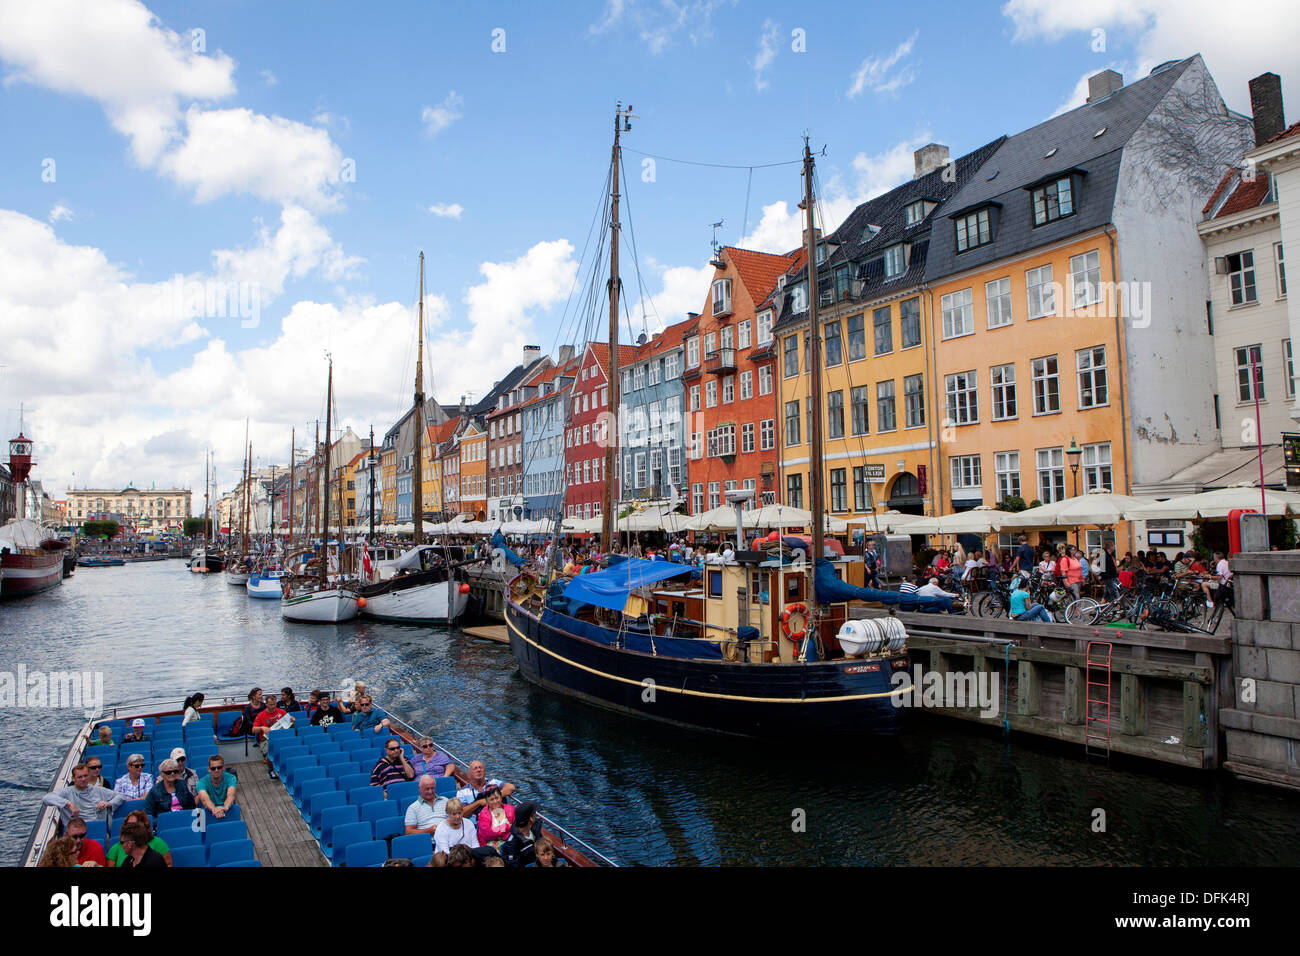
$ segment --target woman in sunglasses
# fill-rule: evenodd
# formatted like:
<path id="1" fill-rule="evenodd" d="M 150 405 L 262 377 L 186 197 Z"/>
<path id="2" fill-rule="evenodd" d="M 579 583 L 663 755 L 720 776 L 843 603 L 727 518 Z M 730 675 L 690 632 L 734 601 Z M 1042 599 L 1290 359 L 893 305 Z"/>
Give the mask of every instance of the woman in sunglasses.
<path id="1" fill-rule="evenodd" d="M 449 755 L 437 749 L 432 740 L 425 738 L 419 742 L 418 751 L 411 762 L 418 777 L 426 774 L 436 777 L 446 776 L 452 777 L 456 769 Z"/>
<path id="2" fill-rule="evenodd" d="M 154 785 L 154 779 L 152 775 L 143 771 L 144 763 L 143 755 L 139 753 L 133 753 L 128 756 L 127 773 L 117 778 L 113 788 L 117 792 L 122 794 L 128 799 L 138 799 L 147 795 Z"/>
<path id="3" fill-rule="evenodd" d="M 194 796 L 180 778 L 181 768 L 175 759 L 166 759 L 159 766 L 160 778 L 146 796 L 145 812 L 154 817 L 162 813 L 194 809 L 195 803 Z"/>

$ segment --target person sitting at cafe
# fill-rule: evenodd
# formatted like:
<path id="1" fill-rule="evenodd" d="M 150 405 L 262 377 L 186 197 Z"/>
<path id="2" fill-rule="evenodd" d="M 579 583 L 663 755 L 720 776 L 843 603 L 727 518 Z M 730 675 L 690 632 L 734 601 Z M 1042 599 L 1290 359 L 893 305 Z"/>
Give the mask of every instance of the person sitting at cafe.
<path id="1" fill-rule="evenodd" d="M 234 774 L 225 772 L 225 759 L 218 755 L 213 755 L 208 762 L 208 774 L 200 779 L 197 786 L 197 796 L 199 804 L 219 820 L 224 818 L 232 806 L 236 803 L 237 779 Z"/>
<path id="2" fill-rule="evenodd" d="M 168 758 L 159 764 L 159 779 L 146 797 L 145 809 L 152 818 L 162 813 L 191 810 L 195 809 L 195 799 L 189 789 L 181 780 L 181 769 L 176 760 Z"/>

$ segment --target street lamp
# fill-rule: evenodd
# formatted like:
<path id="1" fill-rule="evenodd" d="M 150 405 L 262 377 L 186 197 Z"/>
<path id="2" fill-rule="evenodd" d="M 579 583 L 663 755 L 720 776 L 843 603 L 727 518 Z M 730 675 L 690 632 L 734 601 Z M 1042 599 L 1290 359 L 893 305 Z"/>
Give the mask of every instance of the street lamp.
<path id="1" fill-rule="evenodd" d="M 1073 481 L 1073 496 L 1077 497 L 1078 493 L 1078 473 L 1082 451 L 1072 435 L 1071 445 L 1065 452 L 1069 460 Z M 1076 525 L 1076 548 L 1079 544 L 1079 535 L 1078 528 Z"/>

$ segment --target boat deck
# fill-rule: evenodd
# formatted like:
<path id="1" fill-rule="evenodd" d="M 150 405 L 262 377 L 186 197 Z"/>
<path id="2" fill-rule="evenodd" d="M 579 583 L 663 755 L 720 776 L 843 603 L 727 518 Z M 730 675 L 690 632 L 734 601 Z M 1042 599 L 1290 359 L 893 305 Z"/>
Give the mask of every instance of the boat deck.
<path id="1" fill-rule="evenodd" d="M 243 744 L 222 744 L 220 749 L 228 767 L 238 778 L 238 799 L 249 836 L 254 844 L 256 857 L 264 867 L 326 867 L 330 865 L 283 784 L 268 777 L 260 752 L 251 746 L 246 757 Z"/>

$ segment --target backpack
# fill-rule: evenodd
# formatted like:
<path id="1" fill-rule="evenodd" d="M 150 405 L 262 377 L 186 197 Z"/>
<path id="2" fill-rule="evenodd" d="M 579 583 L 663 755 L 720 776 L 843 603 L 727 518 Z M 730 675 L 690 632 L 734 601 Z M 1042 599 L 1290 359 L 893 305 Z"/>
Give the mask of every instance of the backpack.
<path id="1" fill-rule="evenodd" d="M 242 735 L 244 719 L 242 714 L 238 715 L 228 731 L 228 736 L 233 737 Z"/>

